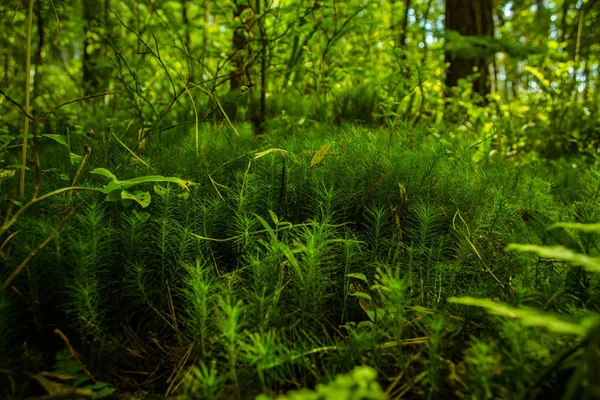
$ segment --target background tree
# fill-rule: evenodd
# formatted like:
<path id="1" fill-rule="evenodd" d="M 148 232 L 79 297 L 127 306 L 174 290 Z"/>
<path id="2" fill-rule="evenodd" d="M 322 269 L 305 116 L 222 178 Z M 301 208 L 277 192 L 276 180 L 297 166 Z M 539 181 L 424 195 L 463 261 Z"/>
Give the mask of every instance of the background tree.
<path id="1" fill-rule="evenodd" d="M 477 37 L 492 38 L 494 34 L 494 0 L 446 0 L 445 19 L 446 38 L 447 42 L 445 56 L 446 63 L 450 64 L 446 73 L 445 84 L 450 87 L 457 86 L 458 80 L 464 78 L 476 71 L 479 75 L 473 85 L 473 90 L 482 95 L 490 94 L 490 86 L 488 66 L 490 61 L 490 53 L 484 41 L 477 41 Z M 468 51 L 464 46 L 456 46 L 456 41 L 460 40 L 460 36 L 466 37 L 461 40 L 471 40 Z M 455 33 L 460 35 L 456 37 Z"/>

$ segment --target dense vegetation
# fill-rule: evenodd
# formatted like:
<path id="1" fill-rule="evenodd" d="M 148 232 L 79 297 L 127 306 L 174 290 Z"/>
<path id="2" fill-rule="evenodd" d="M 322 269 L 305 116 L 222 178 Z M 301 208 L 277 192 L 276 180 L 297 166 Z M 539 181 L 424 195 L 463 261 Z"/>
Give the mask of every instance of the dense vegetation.
<path id="1" fill-rule="evenodd" d="M 404 0 L 262 0 L 186 1 L 6 0 L 0 6 L 0 140 L 3 144 L 0 171 L 0 398 L 338 399 L 447 398 L 496 399 L 590 399 L 600 397 L 600 127 L 599 79 L 600 75 L 600 3 L 580 0 Z"/>

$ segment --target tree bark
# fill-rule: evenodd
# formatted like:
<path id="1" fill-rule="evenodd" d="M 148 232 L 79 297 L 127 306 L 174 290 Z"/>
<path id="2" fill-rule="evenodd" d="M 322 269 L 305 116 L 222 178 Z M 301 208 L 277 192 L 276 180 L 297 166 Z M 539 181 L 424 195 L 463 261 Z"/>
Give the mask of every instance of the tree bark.
<path id="1" fill-rule="evenodd" d="M 399 46 L 403 47 L 404 48 L 406 47 L 408 24 L 409 17 L 409 13 L 411 6 L 411 0 L 405 0 L 404 5 L 404 13 L 401 28 L 401 30 L 399 34 Z"/>
<path id="2" fill-rule="evenodd" d="M 95 0 L 83 0 L 84 33 L 85 35 L 84 41 L 83 56 L 83 81 L 84 95 L 90 95 L 98 92 L 103 82 L 97 67 L 97 60 L 102 54 L 102 46 L 95 38 L 98 28 L 101 24 L 100 18 L 104 15 L 102 11 L 102 2 Z"/>
<path id="3" fill-rule="evenodd" d="M 246 83 L 245 74 L 246 76 L 245 65 L 245 58 L 244 53 L 247 52 L 248 46 L 248 38 L 244 35 L 243 20 L 242 22 L 242 27 L 234 29 L 232 41 L 232 45 L 234 64 L 234 69 L 230 81 L 230 90 L 232 91 L 238 89 Z M 247 7 L 235 2 L 236 6 L 233 17 L 236 18 L 241 18 L 242 13 Z"/>
<path id="4" fill-rule="evenodd" d="M 266 78 L 267 64 L 267 51 L 268 53 L 267 44 L 268 44 L 267 40 L 265 24 L 265 16 L 261 16 L 261 1 L 263 0 L 257 0 L 257 6 L 256 8 L 259 19 L 260 17 L 259 24 L 260 37 L 261 49 L 261 54 L 260 83 L 261 87 L 260 96 L 260 125 L 264 124 L 266 117 L 266 98 L 267 82 Z M 262 11 L 262 12 L 266 12 L 266 10 Z"/>
<path id="5" fill-rule="evenodd" d="M 445 21 L 445 27 L 447 31 L 451 30 L 457 32 L 463 36 L 482 36 L 493 37 L 494 33 L 493 10 L 493 0 L 446 0 Z M 450 87 L 457 85 L 459 79 L 464 78 L 472 74 L 475 67 L 480 75 L 474 83 L 473 90 L 482 95 L 490 94 L 490 87 L 488 66 L 489 60 L 484 58 L 468 57 L 447 50 L 445 53 L 445 61 L 450 64 L 446 74 L 445 84 Z"/>

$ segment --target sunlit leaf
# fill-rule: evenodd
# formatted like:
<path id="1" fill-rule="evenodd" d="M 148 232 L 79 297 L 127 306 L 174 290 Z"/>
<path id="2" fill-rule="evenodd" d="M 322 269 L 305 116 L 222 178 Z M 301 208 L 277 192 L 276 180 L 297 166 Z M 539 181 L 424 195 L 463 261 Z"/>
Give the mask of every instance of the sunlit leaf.
<path id="1" fill-rule="evenodd" d="M 276 148 L 272 148 L 262 152 L 256 153 L 254 158 L 257 159 L 262 157 L 266 155 L 274 152 L 278 152 L 283 155 L 285 156 L 288 153 L 287 150 L 280 149 Z"/>
<path id="2" fill-rule="evenodd" d="M 16 171 L 13 169 L 2 169 L 4 170 L 0 170 L 0 181 L 11 177 L 15 175 Z"/>
<path id="3" fill-rule="evenodd" d="M 346 275 L 346 276 L 350 278 L 354 278 L 359 279 L 367 283 L 368 281 L 365 275 L 361 273 L 350 273 Z"/>
<path id="4" fill-rule="evenodd" d="M 94 174 L 98 174 L 99 175 L 104 176 L 114 181 L 118 182 L 118 180 L 114 174 L 108 170 L 104 168 L 96 168 L 91 171 L 90 172 Z"/>
<path id="5" fill-rule="evenodd" d="M 522 252 L 530 252 L 544 258 L 552 258 L 568 262 L 574 265 L 578 265 L 583 267 L 587 270 L 593 272 L 600 272 L 600 259 L 591 257 L 571 250 L 562 246 L 544 246 L 517 244 L 510 244 L 507 248 L 507 250 L 514 250 Z"/>
<path id="6" fill-rule="evenodd" d="M 151 200 L 151 196 L 149 192 L 137 191 L 132 193 L 124 189 L 121 193 L 121 200 L 131 200 L 136 202 L 145 208 L 149 205 Z"/>
<path id="7" fill-rule="evenodd" d="M 572 229 L 585 232 L 593 232 L 600 233 L 600 223 L 590 224 L 575 223 L 565 222 L 560 222 L 562 223 L 557 223 L 550 225 L 547 229 L 563 228 L 568 229 Z"/>
<path id="8" fill-rule="evenodd" d="M 580 323 L 569 322 L 559 318 L 551 314 L 534 309 L 528 308 L 515 308 L 501 303 L 497 303 L 487 299 L 481 299 L 469 297 L 452 297 L 447 300 L 452 303 L 480 307 L 485 309 L 492 314 L 510 318 L 517 319 L 525 326 L 540 327 L 545 328 L 556 333 L 570 334 L 582 336 L 586 335 L 588 331 L 594 323 L 598 322 L 598 316 L 590 316 L 586 318 Z"/>
<path id="9" fill-rule="evenodd" d="M 279 220 L 277 216 L 273 211 L 269 210 L 268 211 L 269 213 L 273 222 L 277 225 L 279 224 Z"/>
<path id="10" fill-rule="evenodd" d="M 311 161 L 311 167 L 317 165 L 322 162 L 330 146 L 330 144 L 324 144 L 320 146 L 320 147 L 315 153 Z"/>
<path id="11" fill-rule="evenodd" d="M 55 141 L 60 144 L 66 147 L 68 147 L 68 144 L 67 139 L 65 135 L 53 134 L 43 134 L 42 137 L 48 138 Z"/>

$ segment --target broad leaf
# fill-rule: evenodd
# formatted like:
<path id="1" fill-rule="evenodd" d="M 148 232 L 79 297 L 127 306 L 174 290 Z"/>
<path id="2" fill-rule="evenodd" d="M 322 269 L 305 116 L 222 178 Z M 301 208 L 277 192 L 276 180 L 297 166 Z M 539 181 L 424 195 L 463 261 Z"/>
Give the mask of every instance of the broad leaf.
<path id="1" fill-rule="evenodd" d="M 593 316 L 587 317 L 580 323 L 569 322 L 545 312 L 529 308 L 516 308 L 501 303 L 497 303 L 487 299 L 481 299 L 469 297 L 452 297 L 447 300 L 452 303 L 480 307 L 485 309 L 490 313 L 501 316 L 517 319 L 524 325 L 529 326 L 545 328 L 553 332 L 558 333 L 569 334 L 581 336 L 585 336 L 593 325 L 598 322 L 598 316 Z"/>
<path id="2" fill-rule="evenodd" d="M 330 144 L 324 144 L 320 146 L 320 147 L 315 153 L 311 161 L 311 167 L 317 165 L 322 162 L 330 146 Z"/>
<path id="3" fill-rule="evenodd" d="M 593 258 L 588 256 L 571 250 L 562 246 L 542 246 L 534 245 L 510 244 L 507 248 L 507 250 L 515 250 L 523 252 L 531 252 L 543 258 L 552 258 L 568 262 L 574 265 L 578 265 L 583 267 L 587 270 L 593 272 L 600 272 L 600 258 Z"/>
<path id="4" fill-rule="evenodd" d="M 131 200 L 136 202 L 144 208 L 148 207 L 151 200 L 151 196 L 149 192 L 137 191 L 132 193 L 126 190 L 121 190 L 121 200 Z"/>

